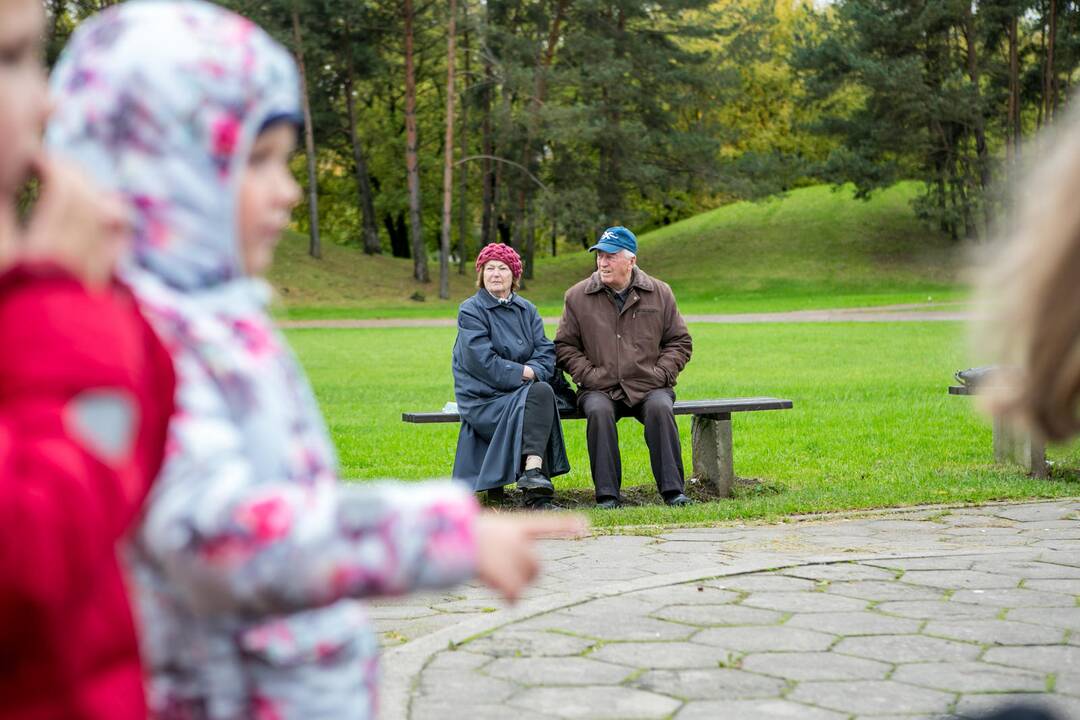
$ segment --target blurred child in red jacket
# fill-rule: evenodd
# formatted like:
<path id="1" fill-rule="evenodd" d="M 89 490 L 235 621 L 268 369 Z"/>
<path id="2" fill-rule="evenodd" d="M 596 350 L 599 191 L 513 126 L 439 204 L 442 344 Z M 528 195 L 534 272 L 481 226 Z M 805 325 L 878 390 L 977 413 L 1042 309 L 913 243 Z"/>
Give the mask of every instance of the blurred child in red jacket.
<path id="1" fill-rule="evenodd" d="M 0 247 L 0 649 L 0 716 L 7 718 L 143 718 L 146 712 L 136 637 L 115 546 L 136 515 L 161 462 L 166 427 L 173 403 L 173 373 L 170 358 L 138 311 L 129 292 L 113 281 L 113 266 L 122 248 L 124 228 L 122 205 L 99 192 L 70 167 L 49 159 L 41 150 L 41 133 L 50 109 L 40 57 L 44 20 L 41 0 L 0 0 Z M 17 191 L 31 174 L 40 181 L 40 196 L 25 224 L 17 221 Z"/>

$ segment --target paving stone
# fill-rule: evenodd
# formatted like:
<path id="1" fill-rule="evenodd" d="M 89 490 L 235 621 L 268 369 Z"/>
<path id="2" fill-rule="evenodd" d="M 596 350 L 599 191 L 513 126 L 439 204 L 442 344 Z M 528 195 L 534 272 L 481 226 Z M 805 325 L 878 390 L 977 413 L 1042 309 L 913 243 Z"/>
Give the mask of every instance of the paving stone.
<path id="1" fill-rule="evenodd" d="M 954 619 L 958 620 L 987 619 L 997 617 L 999 609 L 989 606 L 955 603 L 947 601 L 895 601 L 882 603 L 875 607 L 877 611 L 890 615 L 908 618 L 935 620 Z"/>
<path id="2" fill-rule="evenodd" d="M 983 657 L 984 662 L 995 663 L 1034 670 L 1068 677 L 1080 676 L 1080 647 L 1064 645 L 1049 645 L 1039 646 L 1031 645 L 1022 647 L 993 648 L 987 651 Z"/>
<path id="3" fill-rule="evenodd" d="M 472 671 L 492 661 L 490 657 L 474 653 L 448 650 L 438 653 L 429 661 L 424 670 L 441 670 Z"/>
<path id="4" fill-rule="evenodd" d="M 674 720 L 756 720 L 760 717 L 764 720 L 796 718 L 800 720 L 841 720 L 851 717 L 846 713 L 841 713 L 788 700 L 778 699 L 769 700 L 713 701 L 694 701 L 686 704 Z"/>
<path id="5" fill-rule="evenodd" d="M 983 695 L 979 694 L 963 695 L 957 703 L 955 711 L 957 718 L 980 718 L 992 712 L 1020 706 L 1031 710 L 1040 709 L 1045 712 L 1052 712 L 1056 718 L 1080 718 L 1080 699 L 1072 698 L 1056 694 L 1036 693 L 995 693 Z"/>
<path id="6" fill-rule="evenodd" d="M 367 608 L 368 614 L 372 619 L 383 620 L 394 620 L 413 619 L 427 617 L 438 614 L 438 612 L 428 605 L 421 605 L 409 604 L 394 606 L 385 605 L 379 606 L 371 606 Z"/>
<path id="7" fill-rule="evenodd" d="M 758 698 L 775 698 L 785 689 L 785 684 L 781 679 L 769 678 L 735 669 L 723 668 L 689 670 L 657 670 L 646 672 L 632 683 L 635 687 L 664 694 L 692 700 L 728 700 Z"/>
<path id="8" fill-rule="evenodd" d="M 1065 628 L 1076 631 L 1080 630 L 1080 606 L 1070 608 L 1018 608 L 1009 610 L 1007 615 L 1008 619 L 1061 628 Z"/>
<path id="9" fill-rule="evenodd" d="M 1014 535 L 1018 532 L 1014 527 L 1008 526 L 961 527 L 953 527 L 940 531 L 943 535 L 952 536 L 981 536 L 988 537 L 995 536 Z"/>
<path id="10" fill-rule="evenodd" d="M 420 674 L 419 691 L 421 695 L 440 698 L 447 706 L 463 705 L 476 703 L 491 704 L 503 702 L 519 689 L 514 684 L 507 681 L 482 675 L 475 672 L 464 672 L 457 670 L 426 670 Z"/>
<path id="11" fill-rule="evenodd" d="M 617 685 L 631 673 L 630 669 L 581 657 L 539 658 L 525 657 L 521 658 L 502 658 L 495 660 L 483 669 L 484 674 L 529 686 L 578 685 Z"/>
<path id="12" fill-rule="evenodd" d="M 1063 675 L 1059 674 L 1056 678 L 1055 691 L 1066 695 L 1074 696 L 1080 700 L 1080 674 L 1075 674 Z M 1080 717 L 1080 712 L 1079 710 L 1075 717 Z"/>
<path id="13" fill-rule="evenodd" d="M 1045 690 L 1047 678 L 1045 674 L 981 662 L 964 662 L 936 663 L 917 663 L 901 665 L 892 676 L 893 680 L 945 691 L 966 693 L 981 692 L 1037 692 Z"/>
<path id="14" fill-rule="evenodd" d="M 811 653 L 807 652 L 787 653 L 772 652 L 753 654 L 742 658 L 741 667 L 746 670 L 782 678 L 798 682 L 817 680 L 860 680 L 883 679 L 893 669 L 891 665 L 872 660 L 825 652 Z"/>
<path id="15" fill-rule="evenodd" d="M 1080 568 L 1065 564 L 1045 562 L 1034 560 L 1011 560 L 1000 558 L 999 559 L 983 560 L 976 562 L 973 569 L 1002 574 L 1006 574 L 1026 579 L 1043 578 L 1070 579 L 1080 579 Z"/>
<path id="16" fill-rule="evenodd" d="M 718 648 L 688 643 L 658 642 L 652 643 L 630 642 L 607 644 L 593 651 L 588 657 L 640 669 L 713 668 L 731 662 L 730 654 Z"/>
<path id="17" fill-rule="evenodd" d="M 771 627 L 748 627 L 714 628 L 701 631 L 692 638 L 692 642 L 723 648 L 730 651 L 745 653 L 778 651 L 801 652 L 822 651 L 828 649 L 836 640 L 836 636 L 811 630 L 785 626 Z"/>
<path id="18" fill-rule="evenodd" d="M 1080 579 L 1033 578 L 1024 581 L 1024 587 L 1033 590 L 1046 590 L 1051 593 L 1059 593 L 1073 597 L 1080 596 Z"/>
<path id="19" fill-rule="evenodd" d="M 851 563 L 834 563 L 836 564 L 810 565 L 783 570 L 782 574 L 790 576 L 816 580 L 841 581 L 868 580 L 890 580 L 895 578 L 895 573 L 883 568 L 868 565 Z"/>
<path id="20" fill-rule="evenodd" d="M 657 549 L 666 556 L 676 555 L 681 556 L 686 555 L 705 560 L 710 557 L 729 552 L 729 548 L 725 547 L 721 542 L 699 542 L 686 540 L 662 542 Z M 733 537 L 729 539 L 734 541 L 742 538 Z"/>
<path id="21" fill-rule="evenodd" d="M 716 588 L 727 589 L 742 592 L 778 592 L 811 591 L 817 587 L 817 581 L 772 573 L 767 574 L 733 576 L 710 581 L 706 584 Z"/>
<path id="22" fill-rule="evenodd" d="M 905 583 L 957 590 L 975 588 L 1003 588 L 1016 587 L 1019 579 L 991 573 L 972 571 L 934 570 L 936 571 L 910 571 L 904 574 L 903 579 Z"/>
<path id="23" fill-rule="evenodd" d="M 818 613 L 793 616 L 784 626 L 791 627 L 799 627 L 846 636 L 891 634 L 911 634 L 919 631 L 923 622 L 911 619 L 892 617 L 875 612 L 865 611 L 863 612 L 835 613 Z"/>
<path id="24" fill-rule="evenodd" d="M 727 529 L 687 528 L 658 535 L 656 539 L 667 542 L 678 541 L 703 542 L 721 542 L 745 535 L 745 530 L 733 528 Z"/>
<path id="25" fill-rule="evenodd" d="M 973 565 L 974 559 L 970 556 L 942 556 L 938 557 L 918 558 L 901 558 L 866 561 L 862 564 L 871 566 L 900 571 L 923 570 L 967 570 Z"/>
<path id="26" fill-rule="evenodd" d="M 993 515 L 1021 523 L 1065 519 L 1076 512 L 1068 506 L 1055 503 L 1007 507 L 995 510 Z"/>
<path id="27" fill-rule="evenodd" d="M 661 607 L 673 605 L 717 605 L 730 603 L 739 599 L 741 594 L 733 591 L 723 590 L 702 584 L 695 583 L 687 585 L 679 585 L 634 592 L 626 596 L 644 603 L 649 603 L 656 607 Z"/>
<path id="28" fill-rule="evenodd" d="M 1017 532 L 1013 534 L 1002 534 L 991 537 L 971 535 L 947 536 L 949 545 L 955 547 L 973 547 L 981 549 L 992 543 L 997 548 L 1011 547 L 1015 548 L 1032 547 L 1041 539 L 1033 534 L 1026 534 L 1022 532 Z"/>
<path id="29" fill-rule="evenodd" d="M 1017 588 L 1007 588 L 1009 589 L 963 590 L 955 592 L 951 598 L 952 602 L 990 605 L 1001 608 L 1038 607 L 1076 607 L 1076 601 L 1075 596 L 1038 590 Z"/>
<path id="30" fill-rule="evenodd" d="M 1064 631 L 1060 629 L 1038 626 L 1032 624 L 1002 620 L 950 620 L 928 622 L 922 633 L 926 635 L 987 644 L 1008 645 L 1046 644 L 1060 642 L 1064 636 Z"/>
<path id="31" fill-rule="evenodd" d="M 828 593 L 880 602 L 902 600 L 938 600 L 944 597 L 943 590 L 908 584 L 898 581 L 868 580 L 870 581 L 856 581 L 832 582 L 824 591 Z"/>
<path id="32" fill-rule="evenodd" d="M 770 625 L 774 625 L 783 621 L 785 614 L 775 611 L 738 605 L 683 605 L 661 608 L 654 613 L 653 617 L 674 622 L 700 626 Z M 686 629 L 692 632 L 692 628 Z"/>
<path id="33" fill-rule="evenodd" d="M 892 663 L 923 662 L 956 662 L 976 659 L 983 651 L 979 645 L 917 635 L 883 635 L 844 638 L 832 648 L 832 652 L 869 658 Z"/>
<path id="34" fill-rule="evenodd" d="M 909 533 L 919 534 L 927 532 L 929 527 L 939 526 L 944 527 L 944 523 L 940 522 L 929 522 L 922 520 L 894 519 L 883 519 L 864 522 L 865 526 L 876 531 L 883 531 Z"/>
<path id="35" fill-rule="evenodd" d="M 418 698 L 413 702 L 409 716 L 409 720 L 506 720 L 508 714 L 506 704 L 486 704 L 449 706 L 443 701 L 438 698 Z M 555 720 L 556 716 L 542 714 L 525 710 L 515 709 L 512 714 L 514 720 Z"/>
<path id="36" fill-rule="evenodd" d="M 787 699 L 853 714 L 874 714 L 897 713 L 905 714 L 928 713 L 942 713 L 947 711 L 954 698 L 954 694 L 890 681 L 816 681 L 801 683 L 788 695 Z"/>
<path id="37" fill-rule="evenodd" d="M 786 612 L 810 613 L 827 612 L 853 612 L 865 609 L 868 605 L 867 601 L 854 598 L 850 598 L 818 592 L 758 592 L 751 594 L 743 600 L 742 605 Z"/>
<path id="38" fill-rule="evenodd" d="M 493 657 L 509 657 L 524 656 L 535 657 L 558 656 L 573 656 L 580 655 L 596 643 L 590 639 L 551 632 L 519 630 L 517 625 L 512 629 L 504 630 L 472 640 L 460 646 L 459 650 L 474 654 L 481 654 Z"/>
<path id="39" fill-rule="evenodd" d="M 848 715 L 785 700 L 762 700 L 690 702 L 675 716 L 675 720 L 741 720 L 845 720 Z"/>
<path id="40" fill-rule="evenodd" d="M 515 696 L 509 704 L 516 708 L 520 708 L 568 719 L 586 718 L 590 720 L 660 720 L 669 716 L 680 707 L 681 701 L 637 689 L 606 687 L 561 688 L 531 688 Z M 517 712 L 508 713 L 504 707 L 503 719 L 509 716 L 517 719 Z"/>
<path id="41" fill-rule="evenodd" d="M 696 631 L 693 627 L 646 617 L 635 619 L 631 624 L 603 615 L 570 615 L 563 612 L 556 612 L 539 616 L 516 624 L 516 629 L 539 630 L 555 630 L 581 637 L 589 637 L 612 641 L 617 640 L 677 640 L 687 638 Z"/>

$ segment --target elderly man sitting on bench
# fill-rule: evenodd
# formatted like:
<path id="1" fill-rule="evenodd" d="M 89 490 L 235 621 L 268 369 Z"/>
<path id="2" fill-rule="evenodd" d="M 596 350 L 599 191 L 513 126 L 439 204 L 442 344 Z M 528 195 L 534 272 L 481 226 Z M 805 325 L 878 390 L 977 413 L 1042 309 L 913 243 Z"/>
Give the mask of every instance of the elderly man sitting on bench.
<path id="1" fill-rule="evenodd" d="M 578 406 L 587 419 L 587 441 L 597 506 L 601 508 L 620 507 L 621 465 L 616 424 L 621 417 L 633 416 L 642 423 L 656 485 L 666 504 L 676 507 L 691 504 L 684 492 L 684 473 L 679 435 L 673 412 L 674 384 L 692 353 L 692 340 L 669 285 L 649 276 L 636 265 L 637 241 L 632 231 L 620 226 L 607 228 L 590 251 L 596 253 L 597 271 L 565 292 L 564 310 L 554 342 L 558 365 L 569 372 L 579 389 Z"/>

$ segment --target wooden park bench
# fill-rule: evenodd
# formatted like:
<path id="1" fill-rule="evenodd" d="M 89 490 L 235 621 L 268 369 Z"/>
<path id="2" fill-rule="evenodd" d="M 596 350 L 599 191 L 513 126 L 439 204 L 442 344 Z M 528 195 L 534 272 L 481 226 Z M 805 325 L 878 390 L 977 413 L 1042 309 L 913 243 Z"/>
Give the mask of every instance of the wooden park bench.
<path id="1" fill-rule="evenodd" d="M 697 478 L 715 483 L 720 497 L 730 497 L 735 479 L 733 456 L 731 413 L 790 409 L 794 406 L 791 400 L 764 397 L 754 398 L 737 398 L 696 401 L 675 401 L 674 406 L 674 415 L 692 415 L 692 445 L 693 473 Z M 407 412 L 402 414 L 402 421 L 412 423 L 455 423 L 461 421 L 458 413 L 438 412 Z M 583 419 L 584 415 L 575 410 L 560 412 L 560 419 L 565 420 Z"/>
<path id="2" fill-rule="evenodd" d="M 1030 433 L 1017 428 L 1005 418 L 994 416 L 992 425 L 993 453 L 995 462 L 1002 463 L 1016 462 L 1030 475 L 1037 478 L 1046 478 L 1048 474 L 1048 466 L 1045 454 L 1045 442 L 1040 438 L 1034 436 Z M 955 385 L 948 388 L 949 395 L 970 396 L 978 394 L 978 386 Z"/>

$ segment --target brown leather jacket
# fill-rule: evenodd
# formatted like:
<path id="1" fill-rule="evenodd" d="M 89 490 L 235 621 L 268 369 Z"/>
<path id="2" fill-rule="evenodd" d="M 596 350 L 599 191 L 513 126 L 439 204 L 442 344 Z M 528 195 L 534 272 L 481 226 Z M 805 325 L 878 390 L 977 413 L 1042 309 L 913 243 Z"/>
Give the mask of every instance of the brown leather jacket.
<path id="1" fill-rule="evenodd" d="M 617 400 L 626 400 L 631 406 L 641 402 L 649 390 L 675 386 L 679 374 L 691 357 L 692 341 L 686 325 L 677 308 L 673 293 L 667 284 L 649 276 L 638 268 L 634 268 L 628 297 L 620 314 L 596 272 L 573 286 L 565 293 L 563 314 L 554 340 L 558 366 L 567 371 L 580 389 L 602 391 Z"/>

